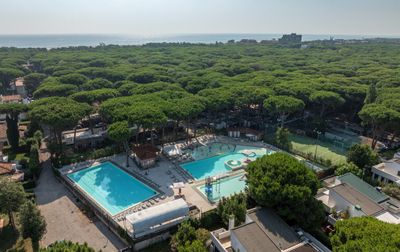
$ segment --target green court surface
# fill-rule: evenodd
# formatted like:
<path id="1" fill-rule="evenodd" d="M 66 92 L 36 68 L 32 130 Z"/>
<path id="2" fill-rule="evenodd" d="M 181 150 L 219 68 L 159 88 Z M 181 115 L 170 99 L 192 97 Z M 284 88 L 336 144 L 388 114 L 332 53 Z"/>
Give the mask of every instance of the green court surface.
<path id="1" fill-rule="evenodd" d="M 305 154 L 310 153 L 314 155 L 316 148 L 317 144 L 317 156 L 326 159 L 330 159 L 332 162 L 332 164 L 338 164 L 342 163 L 346 161 L 346 149 L 341 148 L 336 146 L 331 143 L 325 142 L 315 139 L 304 136 L 296 135 L 291 133 L 290 138 L 294 152 L 295 151 L 301 152 Z"/>

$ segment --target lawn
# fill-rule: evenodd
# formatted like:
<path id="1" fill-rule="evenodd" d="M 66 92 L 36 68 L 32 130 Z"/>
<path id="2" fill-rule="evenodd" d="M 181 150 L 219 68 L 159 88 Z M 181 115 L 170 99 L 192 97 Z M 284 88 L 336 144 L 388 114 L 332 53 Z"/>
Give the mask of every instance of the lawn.
<path id="1" fill-rule="evenodd" d="M 5 225 L 3 229 L 0 233 L 0 251 L 6 251 L 10 250 L 15 251 L 19 251 L 30 252 L 37 251 L 37 248 L 33 249 L 31 240 L 29 239 L 23 239 L 19 233 L 19 232 L 13 229 L 11 225 L 8 225 L 9 223 L 8 217 L 4 215 L 0 215 L 0 220 L 2 217 L 5 221 Z M 17 222 L 17 217 L 16 220 Z"/>
<path id="2" fill-rule="evenodd" d="M 330 143 L 320 141 L 309 137 L 292 134 L 291 133 L 290 138 L 292 145 L 294 151 L 300 152 L 305 154 L 310 153 L 314 156 L 317 144 L 317 157 L 331 160 L 333 164 L 338 164 L 342 163 L 346 161 L 346 150 L 341 148 L 337 147 Z"/>

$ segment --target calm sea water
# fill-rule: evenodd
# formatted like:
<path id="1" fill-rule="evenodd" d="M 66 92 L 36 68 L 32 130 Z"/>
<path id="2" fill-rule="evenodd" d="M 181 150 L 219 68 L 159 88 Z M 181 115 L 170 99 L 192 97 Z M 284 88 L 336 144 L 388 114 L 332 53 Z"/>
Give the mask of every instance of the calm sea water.
<path id="1" fill-rule="evenodd" d="M 226 42 L 231 39 L 238 40 L 245 39 L 268 40 L 281 37 L 283 34 L 210 34 L 176 35 L 157 37 L 143 37 L 123 35 L 69 35 L 0 35 L 0 47 L 15 47 L 24 48 L 28 47 L 39 48 L 53 48 L 75 46 L 96 46 L 101 43 L 119 45 L 139 45 L 152 42 L 179 42 L 202 43 Z M 354 39 L 371 38 L 375 36 L 350 35 L 303 35 L 303 41 L 319 40 L 324 39 L 328 39 L 332 36 L 338 39 Z"/>

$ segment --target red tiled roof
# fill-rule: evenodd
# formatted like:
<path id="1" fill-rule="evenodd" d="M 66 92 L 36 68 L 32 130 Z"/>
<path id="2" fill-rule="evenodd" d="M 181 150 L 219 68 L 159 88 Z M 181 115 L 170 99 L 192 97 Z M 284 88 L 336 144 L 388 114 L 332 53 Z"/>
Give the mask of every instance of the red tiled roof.
<path id="1" fill-rule="evenodd" d="M 14 164 L 12 163 L 0 163 L 0 175 L 11 174 L 14 172 L 13 167 Z"/>
<path id="2" fill-rule="evenodd" d="M 8 103 L 6 102 L 18 101 L 22 101 L 22 97 L 18 94 L 19 95 L 13 95 L 1 96 L 1 99 L 2 101 Z"/>
<path id="3" fill-rule="evenodd" d="M 143 160 L 156 158 L 161 150 L 152 145 L 140 145 L 138 146 L 133 146 L 132 149 L 133 151 L 139 159 Z"/>
<path id="4" fill-rule="evenodd" d="M 2 139 L 6 139 L 7 137 L 6 131 L 7 129 L 7 125 L 3 123 L 4 124 L 0 124 L 0 140 Z"/>

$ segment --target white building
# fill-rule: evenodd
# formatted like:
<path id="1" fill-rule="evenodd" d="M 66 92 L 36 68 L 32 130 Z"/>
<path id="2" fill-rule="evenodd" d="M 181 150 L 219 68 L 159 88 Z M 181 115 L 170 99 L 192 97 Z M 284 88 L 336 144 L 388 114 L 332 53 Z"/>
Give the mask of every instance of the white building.
<path id="1" fill-rule="evenodd" d="M 392 183 L 397 185 L 400 186 L 400 158 L 394 158 L 392 159 L 376 165 L 372 167 L 371 171 L 372 173 L 372 178 L 386 184 L 388 183 Z"/>
<path id="2" fill-rule="evenodd" d="M 95 128 L 94 127 L 93 132 L 88 128 L 85 128 L 81 129 L 77 129 L 76 132 L 73 130 L 63 131 L 62 134 L 62 142 L 67 145 L 73 145 L 75 140 L 76 144 L 76 148 L 86 148 L 95 147 L 99 144 L 104 141 L 107 135 L 107 131 L 101 128 Z"/>

